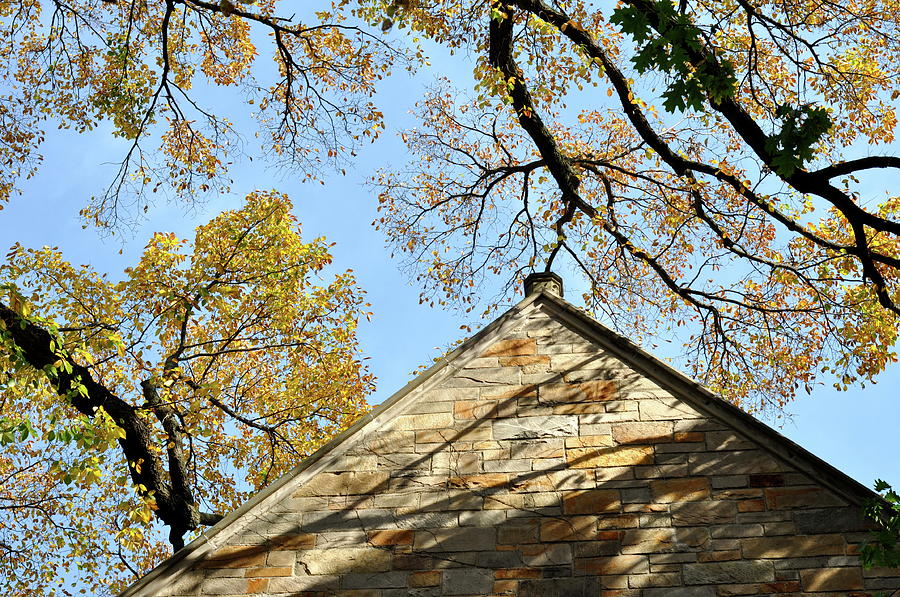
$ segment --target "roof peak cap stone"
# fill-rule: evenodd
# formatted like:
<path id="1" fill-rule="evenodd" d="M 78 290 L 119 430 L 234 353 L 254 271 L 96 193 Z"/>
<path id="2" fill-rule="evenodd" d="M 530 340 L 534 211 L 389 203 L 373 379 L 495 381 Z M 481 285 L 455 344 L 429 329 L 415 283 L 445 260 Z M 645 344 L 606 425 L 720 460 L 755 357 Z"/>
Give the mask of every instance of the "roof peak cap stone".
<path id="1" fill-rule="evenodd" d="M 529 296 L 535 293 L 543 291 L 548 294 L 562 298 L 564 297 L 563 279 L 558 275 L 549 271 L 537 272 L 532 273 L 525 278 L 524 283 L 525 296 Z"/>

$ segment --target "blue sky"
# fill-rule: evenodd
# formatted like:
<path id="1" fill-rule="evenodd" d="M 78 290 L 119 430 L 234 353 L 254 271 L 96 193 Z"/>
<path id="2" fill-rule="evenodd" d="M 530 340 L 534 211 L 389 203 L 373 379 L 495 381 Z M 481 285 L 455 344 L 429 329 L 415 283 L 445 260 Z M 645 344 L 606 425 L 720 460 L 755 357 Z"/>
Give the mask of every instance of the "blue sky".
<path id="1" fill-rule="evenodd" d="M 391 259 L 383 238 L 370 224 L 376 216 L 376 197 L 362 182 L 379 166 L 402 166 L 408 159 L 397 137 L 402 128 L 411 124 L 407 112 L 430 80 L 427 74 L 414 79 L 392 79 L 378 100 L 385 109 L 388 129 L 381 141 L 364 149 L 345 176 L 327 176 L 324 185 L 299 183 L 301 176 L 275 172 L 254 164 L 242 164 L 232 171 L 235 182 L 232 193 L 187 212 L 180 205 L 160 204 L 150 209 L 147 221 L 130 235 L 102 239 L 95 229 L 83 229 L 78 214 L 91 195 L 101 192 L 112 176 L 114 162 L 122 157 L 122 145 L 112 140 L 104 126 L 82 137 L 69 131 L 50 131 L 43 152 L 45 159 L 39 174 L 24 185 L 25 192 L 0 212 L 0 249 L 17 241 L 28 247 L 59 246 L 71 262 L 88 263 L 114 277 L 136 261 L 147 239 L 153 231 L 172 231 L 189 238 L 193 228 L 222 210 L 234 206 L 250 190 L 276 188 L 291 195 L 307 239 L 323 235 L 337 244 L 333 250 L 337 269 L 353 268 L 371 303 L 375 318 L 361 328 L 362 349 L 378 379 L 378 391 L 370 401 L 377 404 L 407 383 L 413 370 L 429 361 L 449 344 L 465 334 L 459 326 L 473 322 L 458 313 L 419 305 L 419 288 L 411 286 L 398 261 Z M 878 476 L 900 486 L 900 460 L 896 456 L 896 423 L 900 414 L 900 367 L 893 365 L 875 385 L 839 393 L 826 385 L 815 388 L 812 396 L 802 397 L 788 407 L 789 417 L 780 423 L 780 432 L 868 486 Z M 441 68 L 442 74 L 467 75 L 468 66 L 458 64 Z"/>

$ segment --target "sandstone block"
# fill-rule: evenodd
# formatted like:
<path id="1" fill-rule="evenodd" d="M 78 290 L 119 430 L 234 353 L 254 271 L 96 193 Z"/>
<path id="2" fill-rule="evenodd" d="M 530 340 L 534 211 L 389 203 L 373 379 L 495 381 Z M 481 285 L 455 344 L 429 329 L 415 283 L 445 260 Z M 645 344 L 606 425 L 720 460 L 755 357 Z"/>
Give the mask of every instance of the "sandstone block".
<path id="1" fill-rule="evenodd" d="M 499 360 L 499 364 L 504 367 L 510 367 L 529 366 L 540 365 L 549 367 L 551 361 L 549 355 L 524 355 L 522 356 L 500 357 Z"/>
<path id="2" fill-rule="evenodd" d="M 622 538 L 622 553 L 627 554 L 637 554 L 656 553 L 672 551 L 676 548 L 676 541 L 674 529 L 664 528 L 655 528 L 653 529 L 638 529 L 625 531 Z"/>
<path id="3" fill-rule="evenodd" d="M 610 447 L 614 446 L 612 435 L 608 434 L 603 435 L 582 435 L 578 437 L 565 438 L 565 448 L 571 448 L 594 447 Z"/>
<path id="4" fill-rule="evenodd" d="M 305 565 L 311 575 L 326 575 L 368 572 L 383 572 L 391 570 L 392 554 L 388 549 L 368 548 L 334 548 L 322 550 L 311 550 L 298 553 L 298 561 Z"/>
<path id="5" fill-rule="evenodd" d="M 514 385 L 503 389 L 490 387 L 482 389 L 482 398 L 491 400 L 504 401 L 515 399 L 522 402 L 529 398 L 534 399 L 537 395 L 537 387 L 533 385 Z"/>
<path id="6" fill-rule="evenodd" d="M 556 404 L 552 406 L 552 410 L 553 414 L 593 414 L 606 412 L 603 403 L 581 402 L 575 402 L 571 403 Z"/>
<path id="7" fill-rule="evenodd" d="M 649 572 L 649 563 L 647 557 L 643 555 L 617 555 L 619 556 L 590 558 L 576 560 L 576 571 L 580 573 L 606 575 L 643 574 Z"/>
<path id="8" fill-rule="evenodd" d="M 340 580 L 339 576 L 327 575 L 317 575 L 315 576 L 303 576 L 276 578 L 270 580 L 267 590 L 271 594 L 287 594 L 294 595 L 301 594 L 306 591 L 333 591 L 338 589 Z"/>
<path id="9" fill-rule="evenodd" d="M 493 368 L 464 369 L 458 372 L 452 377 L 442 382 L 441 387 L 446 389 L 455 388 L 479 388 L 488 387 L 492 385 L 518 385 L 520 382 L 520 372 L 519 368 L 513 367 L 497 367 Z"/>
<path id="10" fill-rule="evenodd" d="M 442 595 L 486 595 L 490 594 L 493 584 L 493 572 L 490 570 L 475 568 L 451 568 L 443 571 L 442 586 Z"/>
<path id="11" fill-rule="evenodd" d="M 414 550 L 431 551 L 485 551 L 495 549 L 497 534 L 495 528 L 461 527 L 452 529 L 441 529 L 419 530 L 415 532 Z"/>
<path id="12" fill-rule="evenodd" d="M 703 477 L 696 477 L 694 478 L 677 478 L 650 482 L 651 491 L 654 501 L 664 503 L 706 500 L 709 496 L 709 482 L 707 478 Z"/>
<path id="13" fill-rule="evenodd" d="M 487 348 L 479 357 L 507 357 L 533 355 L 537 354 L 537 342 L 535 338 L 515 338 L 496 342 Z"/>
<path id="14" fill-rule="evenodd" d="M 847 508 L 831 508 L 797 511 L 792 515 L 798 531 L 802 534 L 829 532 L 851 532 L 868 530 L 872 523 L 864 518 L 858 508 L 851 507 Z"/>
<path id="15" fill-rule="evenodd" d="M 508 480 L 508 475 L 500 473 L 493 473 L 489 474 L 479 474 L 451 477 L 448 481 L 448 486 L 450 487 L 474 490 L 479 490 L 506 487 Z"/>
<path id="16" fill-rule="evenodd" d="M 563 512 L 567 514 L 593 514 L 607 512 L 618 512 L 621 508 L 621 504 L 619 491 L 615 490 L 595 489 L 575 491 L 566 492 L 563 496 Z"/>
<path id="17" fill-rule="evenodd" d="M 771 562 L 739 561 L 721 562 L 685 564 L 683 568 L 683 575 L 684 583 L 690 585 L 708 585 L 722 583 L 746 583 L 771 582 L 775 580 L 774 568 Z"/>
<path id="18" fill-rule="evenodd" d="M 510 457 L 514 459 L 519 458 L 560 458 L 564 456 L 564 442 L 571 438 L 555 438 L 539 440 L 517 441 L 510 443 Z"/>
<path id="19" fill-rule="evenodd" d="M 655 398 L 640 399 L 639 406 L 640 417 L 642 421 L 650 421 L 680 419 L 694 419 L 703 417 L 697 411 L 681 401 L 671 397 L 655 397 Z"/>
<path id="20" fill-rule="evenodd" d="M 549 545 L 536 544 L 521 546 L 522 559 L 525 565 L 530 567 L 566 565 L 571 564 L 573 560 L 572 553 L 572 547 L 568 544 L 553 544 Z"/>
<path id="21" fill-rule="evenodd" d="M 746 558 L 797 558 L 826 555 L 841 555 L 845 553 L 845 538 L 839 534 L 825 534 L 827 535 L 785 536 L 746 538 L 741 541 L 742 552 Z"/>
<path id="22" fill-rule="evenodd" d="M 520 417 L 516 419 L 494 421 L 492 425 L 493 439 L 524 439 L 572 436 L 577 435 L 578 427 L 577 416 L 553 415 L 544 417 Z"/>
<path id="23" fill-rule="evenodd" d="M 649 446 L 639 446 L 637 447 L 588 448 L 577 448 L 568 450 L 566 455 L 569 466 L 576 468 L 625 467 L 653 463 L 653 448 Z"/>
<path id="24" fill-rule="evenodd" d="M 201 587 L 201 593 L 205 595 L 239 595 L 247 593 L 248 580 L 241 578 L 208 578 L 203 581 Z"/>
<path id="25" fill-rule="evenodd" d="M 480 358 L 474 358 L 467 362 L 464 366 L 465 369 L 469 369 L 491 367 L 500 367 L 500 362 L 498 357 L 484 357 Z"/>
<path id="26" fill-rule="evenodd" d="M 689 464 L 691 468 L 691 473 L 695 475 L 735 475 L 757 473 L 776 473 L 781 471 L 782 465 L 769 455 L 757 450 L 721 452 L 708 452 L 689 455 Z"/>
<path id="27" fill-rule="evenodd" d="M 228 545 L 222 547 L 217 550 L 204 561 L 203 567 L 208 568 L 244 568 L 265 566 L 267 553 L 260 545 Z"/>
<path id="28" fill-rule="evenodd" d="M 396 431 L 421 430 L 426 430 L 451 427 L 453 424 L 453 415 L 449 412 L 443 413 L 435 413 L 399 416 L 390 423 L 390 428 Z"/>
<path id="29" fill-rule="evenodd" d="M 375 546 L 398 545 L 408 545 L 412 544 L 413 538 L 413 531 L 409 530 L 399 530 L 390 529 L 386 530 L 381 530 L 369 531 L 367 535 L 367 539 L 370 544 Z"/>
<path id="30" fill-rule="evenodd" d="M 546 542 L 569 541 L 588 541 L 595 540 L 598 534 L 596 517 L 572 516 L 565 519 L 549 519 L 542 521 L 540 528 L 540 540 Z"/>
<path id="31" fill-rule="evenodd" d="M 861 571 L 857 566 L 853 568 L 829 568 L 806 570 L 801 570 L 800 573 L 802 586 L 804 591 L 838 591 L 863 589 L 863 581 Z"/>
<path id="32" fill-rule="evenodd" d="M 672 422 L 630 422 L 612 425 L 612 435 L 615 441 L 620 444 L 639 443 L 659 443 L 673 440 Z"/>
<path id="33" fill-rule="evenodd" d="M 847 504 L 836 495 L 824 489 L 816 487 L 809 488 L 779 488 L 766 490 L 766 500 L 770 509 L 785 509 L 818 508 L 833 506 L 843 506 Z"/>
<path id="34" fill-rule="evenodd" d="M 245 577 L 288 577 L 293 575 L 293 565 L 290 566 L 283 566 L 273 567 L 269 566 L 260 568 L 250 568 L 245 571 Z"/>
<path id="35" fill-rule="evenodd" d="M 438 570 L 432 571 L 419 571 L 410 573 L 408 579 L 408 585 L 410 588 L 429 587 L 433 587 L 440 586 L 442 578 L 442 572 Z"/>
<path id="36" fill-rule="evenodd" d="M 682 526 L 715 525 L 733 523 L 736 518 L 736 511 L 735 504 L 731 502 L 703 500 L 683 503 L 673 503 L 671 507 L 673 525 Z"/>

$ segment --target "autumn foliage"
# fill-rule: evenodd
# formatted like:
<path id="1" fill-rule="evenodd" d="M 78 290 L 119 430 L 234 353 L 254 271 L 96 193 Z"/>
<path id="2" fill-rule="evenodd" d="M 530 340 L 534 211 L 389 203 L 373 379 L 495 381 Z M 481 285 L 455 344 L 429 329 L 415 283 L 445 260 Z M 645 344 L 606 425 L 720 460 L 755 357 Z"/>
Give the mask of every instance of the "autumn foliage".
<path id="1" fill-rule="evenodd" d="M 0 270 L 6 305 L 0 312 L 3 405 L 0 508 L 16 513 L 0 523 L 4 567 L 18 571 L 5 579 L 7 592 L 48 589 L 58 578 L 76 574 L 108 589 L 155 563 L 168 551 L 164 538 L 148 524 L 156 517 L 169 526 L 171 542 L 179 546 L 187 533 L 212 522 L 291 467 L 364 412 L 373 381 L 357 356 L 356 325 L 366 306 L 350 272 L 325 277 L 331 258 L 324 240 L 302 241 L 287 198 L 275 193 L 255 193 L 240 210 L 225 212 L 199 228 L 193 241 L 157 233 L 148 244 L 139 262 L 115 282 L 87 267 L 68 264 L 56 249 L 27 250 L 16 245 Z M 34 545 L 49 545 L 46 555 L 35 557 Z M 36 369 L 42 354 L 48 355 L 42 367 Z"/>

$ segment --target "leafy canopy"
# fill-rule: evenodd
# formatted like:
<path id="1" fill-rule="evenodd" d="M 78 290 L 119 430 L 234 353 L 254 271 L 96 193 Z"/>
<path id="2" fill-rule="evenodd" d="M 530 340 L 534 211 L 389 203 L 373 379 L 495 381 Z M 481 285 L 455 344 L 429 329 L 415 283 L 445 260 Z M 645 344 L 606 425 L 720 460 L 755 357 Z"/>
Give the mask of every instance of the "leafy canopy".
<path id="1" fill-rule="evenodd" d="M 14 576 L 0 576 L 7 592 L 50 590 L 57 578 L 76 573 L 91 580 L 90 590 L 122 588 L 127 573 L 144 571 L 167 552 L 150 523 L 155 516 L 170 527 L 170 540 L 178 546 L 184 534 L 218 519 L 213 513 L 228 512 L 362 414 L 374 381 L 358 358 L 355 330 L 366 306 L 350 272 L 324 277 L 331 258 L 323 238 L 304 243 L 286 196 L 260 192 L 249 195 L 243 208 L 223 213 L 199 228 L 192 243 L 169 234 L 155 234 L 138 263 L 115 282 L 86 266 L 73 266 L 55 249 L 28 250 L 16 245 L 0 270 L 6 306 L 0 307 L 0 386 L 4 395 L 0 423 L 0 478 L 4 479 L 0 508 L 14 514 L 0 519 L 0 557 Z"/>

